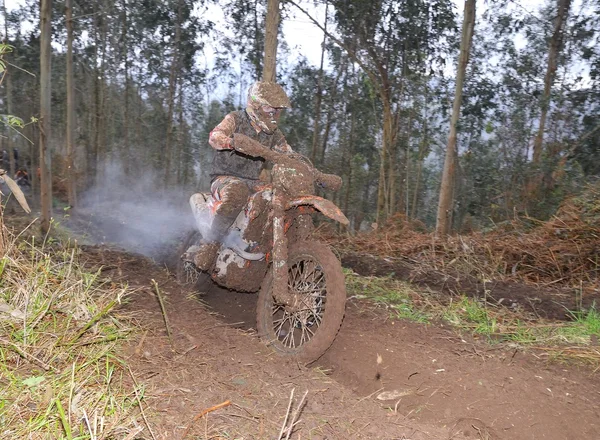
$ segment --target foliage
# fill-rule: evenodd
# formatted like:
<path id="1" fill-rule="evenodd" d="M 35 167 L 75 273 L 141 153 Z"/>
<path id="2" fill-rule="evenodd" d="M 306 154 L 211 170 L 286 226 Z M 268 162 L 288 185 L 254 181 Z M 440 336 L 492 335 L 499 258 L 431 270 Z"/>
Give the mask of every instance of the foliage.
<path id="1" fill-rule="evenodd" d="M 294 149 L 310 155 L 317 140 L 316 165 L 343 176 L 344 186 L 338 194 L 325 194 L 343 206 L 355 232 L 374 222 L 384 202 L 387 217 L 399 213 L 433 226 L 451 103 L 460 19 L 451 0 L 422 1 L 330 1 L 320 111 L 316 114 L 315 86 L 321 73 L 302 56 L 291 57 L 281 25 L 278 76 L 292 97 L 293 107 L 282 117 L 282 127 Z M 140 178 L 148 168 L 172 175 L 172 184 L 190 189 L 206 185 L 211 153 L 206 137 L 226 112 L 244 106 L 247 86 L 261 75 L 266 1 L 232 0 L 171 0 L 167 2 L 122 0 L 77 3 L 74 7 L 74 60 L 76 91 L 76 168 L 81 190 L 101 180 L 104 164 L 118 159 L 132 178 Z M 595 0 L 572 10 L 565 28 L 564 45 L 552 91 L 541 165 L 533 167 L 530 150 L 537 130 L 548 46 L 556 2 L 547 2 L 538 8 L 525 8 L 509 1 L 485 3 L 477 22 L 458 130 L 458 173 L 453 218 L 455 231 L 481 230 L 513 218 L 515 213 L 549 220 L 565 199 L 577 193 L 598 174 L 598 112 L 599 20 Z M 8 44 L 1 47 L 13 66 L 12 101 L 15 115 L 39 115 L 37 74 L 39 69 L 38 4 L 30 0 L 7 11 Z M 66 32 L 62 2 L 55 2 L 53 16 L 52 140 L 54 173 L 62 179 L 66 114 L 65 67 Z M 14 143 L 28 168 L 35 169 L 38 158 L 24 138 Z M 282 20 L 312 21 L 291 2 L 282 2 Z M 528 203 L 527 181 L 539 173 L 543 181 L 535 203 Z M 11 118 L 29 140 L 37 140 L 36 124 Z M 305 0 L 297 4 L 312 14 Z M 319 30 L 312 37 L 323 38 Z"/>

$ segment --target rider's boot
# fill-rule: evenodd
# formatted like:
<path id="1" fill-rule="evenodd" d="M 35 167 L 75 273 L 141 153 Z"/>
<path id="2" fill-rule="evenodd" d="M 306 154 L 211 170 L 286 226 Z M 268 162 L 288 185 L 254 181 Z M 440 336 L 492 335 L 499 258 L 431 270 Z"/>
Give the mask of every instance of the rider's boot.
<path id="1" fill-rule="evenodd" d="M 226 235 L 235 218 L 230 218 L 215 214 L 212 223 L 210 231 L 202 240 L 199 245 L 199 249 L 195 252 L 194 261 L 195 265 L 201 270 L 207 272 L 211 271 L 215 263 L 217 255 L 222 243 L 223 239 Z"/>

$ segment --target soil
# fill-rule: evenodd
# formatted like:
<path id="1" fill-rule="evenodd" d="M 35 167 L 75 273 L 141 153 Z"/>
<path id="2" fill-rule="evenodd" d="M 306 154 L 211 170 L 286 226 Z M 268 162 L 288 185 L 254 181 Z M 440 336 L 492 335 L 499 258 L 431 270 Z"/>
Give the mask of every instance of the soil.
<path id="1" fill-rule="evenodd" d="M 385 308 L 363 300 L 349 299 L 343 325 L 334 343 L 321 359 L 309 366 L 300 365 L 275 354 L 258 340 L 255 333 L 255 295 L 218 289 L 210 280 L 202 279 L 194 285 L 178 283 L 172 272 L 148 258 L 108 246 L 82 246 L 83 258 L 91 268 L 103 268 L 102 273 L 114 281 L 127 282 L 135 291 L 120 311 L 138 321 L 144 330 L 128 342 L 123 354 L 137 383 L 144 391 L 144 412 L 153 433 L 146 426 L 137 439 L 196 439 L 278 439 L 288 413 L 288 425 L 305 392 L 306 396 L 290 439 L 551 439 L 600 439 L 600 385 L 596 371 L 588 367 L 563 364 L 537 353 L 524 352 L 506 345 L 495 345 L 459 334 L 443 324 L 427 325 L 392 319 Z M 166 324 L 152 279 L 165 302 Z M 534 305 L 539 315 L 553 316 L 540 302 Z"/>

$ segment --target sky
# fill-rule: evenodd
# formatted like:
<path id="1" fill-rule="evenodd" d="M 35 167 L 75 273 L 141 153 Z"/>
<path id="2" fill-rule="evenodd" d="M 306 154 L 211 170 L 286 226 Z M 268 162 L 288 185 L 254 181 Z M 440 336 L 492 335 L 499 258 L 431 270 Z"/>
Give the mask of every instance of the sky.
<path id="1" fill-rule="evenodd" d="M 284 37 L 288 44 L 292 53 L 296 55 L 295 58 L 302 56 L 306 57 L 311 64 L 318 66 L 320 62 L 321 50 L 321 46 L 323 38 L 323 32 L 300 11 L 291 5 L 288 6 L 289 16 L 284 19 L 282 23 L 282 30 Z M 324 23 L 325 13 L 325 6 L 322 4 L 315 7 L 312 1 L 302 0 L 297 1 L 301 6 L 309 11 L 311 15 L 320 23 Z M 212 20 L 223 22 L 225 21 L 222 11 L 217 7 L 209 7 L 209 15 Z M 514 0 L 519 2 L 522 7 L 528 9 L 533 10 L 544 0 Z M 4 0 L 7 10 L 11 10 L 23 4 L 25 0 Z M 464 0 L 453 0 L 456 6 L 458 14 L 461 14 L 464 8 Z M 484 9 L 479 6 L 479 14 Z M 330 15 L 333 8 L 329 8 Z"/>

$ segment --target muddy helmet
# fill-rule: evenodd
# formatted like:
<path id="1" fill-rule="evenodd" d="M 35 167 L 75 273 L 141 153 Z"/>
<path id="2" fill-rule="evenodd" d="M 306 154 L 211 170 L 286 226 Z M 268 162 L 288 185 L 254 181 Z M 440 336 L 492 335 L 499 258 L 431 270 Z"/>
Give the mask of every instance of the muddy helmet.
<path id="1" fill-rule="evenodd" d="M 277 127 L 279 119 L 282 109 L 290 107 L 290 102 L 288 97 L 284 90 L 279 84 L 272 82 L 259 81 L 253 84 L 248 91 L 248 101 L 246 110 L 252 121 L 259 126 L 261 130 L 269 134 L 273 133 Z"/>

